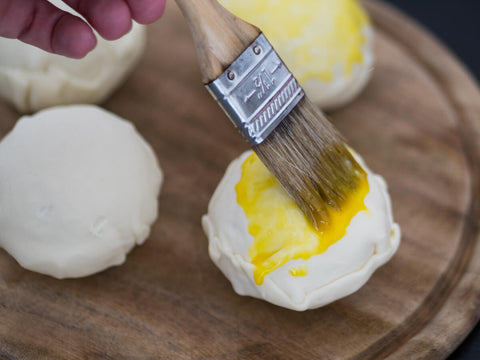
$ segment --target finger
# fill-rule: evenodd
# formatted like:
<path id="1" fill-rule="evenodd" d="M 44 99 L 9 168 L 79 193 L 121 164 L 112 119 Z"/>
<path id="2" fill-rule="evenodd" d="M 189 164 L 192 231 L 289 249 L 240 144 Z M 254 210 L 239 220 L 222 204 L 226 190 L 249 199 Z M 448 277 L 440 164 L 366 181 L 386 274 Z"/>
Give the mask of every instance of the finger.
<path id="1" fill-rule="evenodd" d="M 137 22 L 143 24 L 149 24 L 159 19 L 163 15 L 165 8 L 165 0 L 126 0 L 129 7 L 133 19 Z"/>
<path id="2" fill-rule="evenodd" d="M 94 49 L 97 43 L 97 40 L 91 28 L 83 21 L 69 14 L 65 14 L 58 20 L 51 38 L 51 45 L 53 52 L 68 57 L 80 59 L 87 55 L 90 51 Z"/>
<path id="3" fill-rule="evenodd" d="M 116 40 L 129 32 L 132 26 L 132 19 L 128 5 L 126 4 L 124 0 L 63 0 L 84 17 L 97 32 L 104 38 L 108 40 Z"/>
<path id="4" fill-rule="evenodd" d="M 17 39 L 29 44 L 36 46 L 46 51 L 53 52 L 58 54 L 76 58 L 80 58 L 84 56 L 96 46 L 96 39 L 94 34 L 90 27 L 82 20 L 70 14 L 64 12 L 44 0 L 0 0 L 0 36 Z"/>

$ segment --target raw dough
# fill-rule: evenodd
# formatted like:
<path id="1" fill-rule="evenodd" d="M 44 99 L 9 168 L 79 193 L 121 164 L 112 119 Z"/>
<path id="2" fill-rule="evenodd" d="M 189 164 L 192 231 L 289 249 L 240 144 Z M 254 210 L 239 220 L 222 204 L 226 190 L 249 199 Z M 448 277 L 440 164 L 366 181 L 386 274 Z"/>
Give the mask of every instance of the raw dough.
<path id="1" fill-rule="evenodd" d="M 0 95 L 11 103 L 22 113 L 30 113 L 49 107 L 58 105 L 82 103 L 101 103 L 122 83 L 143 52 L 146 39 L 146 27 L 134 23 L 131 32 L 119 40 L 113 41 L 107 41 L 98 36 L 98 43 L 96 48 L 82 60 L 76 60 L 49 53 L 19 41 L 0 37 Z M 50 0 L 50 2 L 63 9 L 77 15 L 60 0 Z"/>
<path id="2" fill-rule="evenodd" d="M 24 268 L 59 278 L 68 278 L 85 276 L 124 262 L 126 254 L 137 244 L 142 244 L 149 235 L 151 225 L 157 217 L 157 200 L 163 176 L 151 147 L 145 142 L 130 123 L 96 106 L 85 105 L 53 108 L 20 119 L 14 128 L 0 143 L 0 245 L 18 261 Z"/>

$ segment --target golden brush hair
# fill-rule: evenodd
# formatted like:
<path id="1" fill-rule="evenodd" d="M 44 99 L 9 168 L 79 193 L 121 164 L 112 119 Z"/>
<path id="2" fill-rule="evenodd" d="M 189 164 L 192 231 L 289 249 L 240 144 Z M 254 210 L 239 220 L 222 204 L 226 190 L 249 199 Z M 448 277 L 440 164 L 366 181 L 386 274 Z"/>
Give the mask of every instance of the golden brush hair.
<path id="1" fill-rule="evenodd" d="M 308 98 L 304 97 L 290 113 L 280 124 L 260 145 L 255 146 L 254 150 L 262 161 L 318 230 L 328 221 L 328 207 L 335 209 L 341 208 L 343 202 L 357 187 L 359 183 L 366 175 L 362 168 L 355 160 L 346 146 L 342 137 L 335 128 Z"/>

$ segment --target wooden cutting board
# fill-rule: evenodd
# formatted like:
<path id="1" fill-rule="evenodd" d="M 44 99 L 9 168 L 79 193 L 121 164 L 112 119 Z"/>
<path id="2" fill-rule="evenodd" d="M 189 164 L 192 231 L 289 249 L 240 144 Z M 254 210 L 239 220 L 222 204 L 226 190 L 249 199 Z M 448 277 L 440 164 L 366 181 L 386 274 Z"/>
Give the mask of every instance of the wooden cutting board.
<path id="1" fill-rule="evenodd" d="M 371 83 L 356 102 L 329 116 L 367 161 L 373 170 L 384 175 L 390 187 L 395 217 L 402 227 L 403 239 L 398 252 L 390 262 L 376 272 L 366 286 L 353 295 L 320 309 L 299 313 L 280 308 L 258 300 L 236 295 L 228 282 L 209 260 L 206 240 L 199 220 L 206 211 L 208 201 L 229 162 L 248 147 L 201 85 L 194 47 L 187 29 L 172 0 L 163 20 L 150 27 L 148 48 L 140 64 L 126 83 L 104 106 L 108 109 L 133 121 L 155 150 L 167 177 L 160 198 L 160 213 L 149 240 L 131 252 L 124 265 L 83 279 L 61 281 L 23 270 L 5 251 L 0 251 L 0 358 L 12 359 L 322 359 L 350 358 L 439 359 L 446 357 L 464 338 L 477 321 L 480 296 L 480 250 L 478 246 L 480 210 L 480 92 L 469 75 L 445 49 L 415 24 L 387 6 L 371 1 L 365 2 L 377 29 L 376 48 L 378 60 Z M 13 127 L 18 114 L 5 104 L 0 102 L 0 137 Z"/>

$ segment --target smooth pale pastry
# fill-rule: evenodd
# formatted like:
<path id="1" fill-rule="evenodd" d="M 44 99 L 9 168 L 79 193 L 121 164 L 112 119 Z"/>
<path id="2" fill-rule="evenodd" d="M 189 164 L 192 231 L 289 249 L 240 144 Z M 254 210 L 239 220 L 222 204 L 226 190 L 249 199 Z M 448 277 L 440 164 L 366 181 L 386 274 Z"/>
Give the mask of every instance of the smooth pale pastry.
<path id="1" fill-rule="evenodd" d="M 157 200 L 163 176 L 153 151 L 130 123 L 96 106 L 85 105 L 52 108 L 20 119 L 12 130 L 0 143 L 0 245 L 20 263 L 24 268 L 58 278 L 71 278 L 89 275 L 125 261 L 126 255 L 136 244 L 142 244 L 149 235 L 150 227 L 157 217 Z"/>
<path id="2" fill-rule="evenodd" d="M 241 18 L 259 27 L 265 34 L 286 64 L 304 88 L 309 98 L 321 108 L 327 110 L 337 108 L 351 101 L 358 95 L 368 82 L 374 62 L 373 39 L 373 30 L 368 15 L 357 0 L 219 0 L 222 5 Z"/>
<path id="3" fill-rule="evenodd" d="M 398 248 L 400 240 L 400 228 L 393 220 L 390 200 L 386 184 L 381 177 L 372 173 L 357 154 L 353 154 L 365 172 L 365 179 L 343 206 L 341 211 L 332 211 L 329 225 L 318 232 L 310 224 L 300 210 L 256 156 L 250 150 L 231 163 L 209 203 L 208 214 L 203 217 L 202 223 L 209 240 L 209 253 L 212 260 L 230 281 L 238 294 L 259 298 L 283 307 L 299 311 L 319 307 L 351 294 L 365 284 L 375 270 L 389 260 Z"/>
<path id="4" fill-rule="evenodd" d="M 106 41 L 97 35 L 98 43 L 96 48 L 83 59 L 77 60 L 49 53 L 19 41 L 0 37 L 0 96 L 14 105 L 19 112 L 24 113 L 34 112 L 52 106 L 81 103 L 99 103 L 105 100 L 124 80 L 138 60 L 143 52 L 146 40 L 146 27 L 134 23 L 131 32 L 117 41 Z M 60 0 L 48 0 L 62 9 L 79 16 Z"/>

